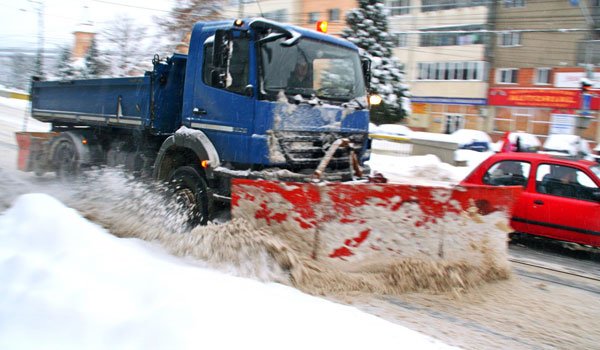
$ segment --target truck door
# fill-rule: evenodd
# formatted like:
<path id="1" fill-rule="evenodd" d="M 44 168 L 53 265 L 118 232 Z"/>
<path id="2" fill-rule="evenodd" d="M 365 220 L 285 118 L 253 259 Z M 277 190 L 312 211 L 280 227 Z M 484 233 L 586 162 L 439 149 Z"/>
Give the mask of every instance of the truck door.
<path id="1" fill-rule="evenodd" d="M 257 86 L 252 82 L 253 78 L 250 73 L 250 67 L 254 64 L 251 53 L 250 40 L 241 32 L 233 32 L 232 49 L 229 65 L 229 73 L 225 87 L 213 80 L 213 54 L 214 42 L 207 40 L 202 49 L 202 82 L 197 82 L 194 93 L 193 111 L 191 121 L 191 127 L 203 130 L 218 149 L 221 161 L 247 162 L 251 153 L 248 148 L 253 129 L 255 108 L 253 86 Z"/>

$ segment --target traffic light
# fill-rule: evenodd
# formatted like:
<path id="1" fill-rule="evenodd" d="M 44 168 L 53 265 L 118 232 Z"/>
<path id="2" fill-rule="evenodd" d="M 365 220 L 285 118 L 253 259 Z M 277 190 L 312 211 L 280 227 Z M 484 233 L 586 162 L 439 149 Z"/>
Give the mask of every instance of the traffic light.
<path id="1" fill-rule="evenodd" d="M 581 84 L 581 93 L 589 93 L 591 92 L 592 84 L 590 82 L 586 81 L 582 81 Z"/>

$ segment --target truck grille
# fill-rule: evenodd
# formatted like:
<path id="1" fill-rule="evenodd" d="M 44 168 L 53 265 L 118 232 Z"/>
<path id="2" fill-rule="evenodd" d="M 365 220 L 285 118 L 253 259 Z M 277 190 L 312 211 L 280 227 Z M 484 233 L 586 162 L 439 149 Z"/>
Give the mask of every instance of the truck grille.
<path id="1" fill-rule="evenodd" d="M 309 169 L 314 170 L 323 158 L 327 150 L 335 140 L 342 138 L 347 138 L 351 141 L 354 150 L 360 160 L 362 147 L 367 138 L 367 133 L 343 133 L 321 132 L 277 132 L 275 135 L 283 151 L 291 170 L 296 170 Z M 336 152 L 333 157 L 327 168 L 329 170 L 349 169 L 350 165 L 350 147 L 340 147 Z"/>

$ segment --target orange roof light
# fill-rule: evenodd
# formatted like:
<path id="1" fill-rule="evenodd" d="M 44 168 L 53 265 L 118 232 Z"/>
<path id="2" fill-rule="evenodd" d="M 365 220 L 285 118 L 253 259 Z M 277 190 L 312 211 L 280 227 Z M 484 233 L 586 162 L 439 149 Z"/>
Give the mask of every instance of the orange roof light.
<path id="1" fill-rule="evenodd" d="M 327 33 L 328 26 L 328 22 L 326 21 L 317 21 L 316 27 L 318 32 Z"/>
<path id="2" fill-rule="evenodd" d="M 244 22 L 244 21 L 240 19 L 236 19 L 234 22 L 234 26 L 239 27 L 243 26 Z"/>
<path id="3" fill-rule="evenodd" d="M 202 168 L 208 168 L 209 164 L 209 161 L 207 160 L 202 160 L 201 163 Z"/>

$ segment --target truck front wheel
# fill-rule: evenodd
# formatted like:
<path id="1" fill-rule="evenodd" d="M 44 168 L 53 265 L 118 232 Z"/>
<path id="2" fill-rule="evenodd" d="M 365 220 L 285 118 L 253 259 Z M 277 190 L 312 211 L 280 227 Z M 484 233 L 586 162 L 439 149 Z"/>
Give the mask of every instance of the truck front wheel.
<path id="1" fill-rule="evenodd" d="M 191 166 L 183 166 L 174 170 L 169 177 L 169 183 L 173 191 L 176 201 L 182 205 L 189 215 L 189 223 L 194 226 L 199 225 L 205 225 L 208 220 L 208 204 L 207 187 L 206 182 L 198 170 Z"/>

